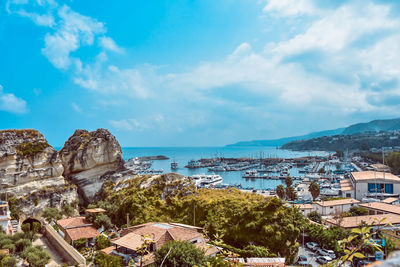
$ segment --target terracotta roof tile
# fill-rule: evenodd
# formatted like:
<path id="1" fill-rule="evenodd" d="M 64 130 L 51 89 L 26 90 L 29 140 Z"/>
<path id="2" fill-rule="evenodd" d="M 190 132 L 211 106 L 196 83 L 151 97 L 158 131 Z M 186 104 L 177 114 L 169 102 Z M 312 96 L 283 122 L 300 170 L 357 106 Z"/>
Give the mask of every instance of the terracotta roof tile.
<path id="1" fill-rule="evenodd" d="M 385 225 L 388 223 L 396 224 L 400 224 L 400 215 L 392 214 L 383 214 L 379 215 L 372 215 L 360 216 L 346 217 L 339 219 L 329 219 L 325 221 L 329 224 L 339 226 L 343 228 L 354 228 L 358 227 L 363 221 L 369 225 Z M 385 221 L 379 224 L 378 222 L 382 220 L 382 219 L 386 219 Z"/>
<path id="2" fill-rule="evenodd" d="M 98 236 L 101 234 L 92 226 L 86 226 L 84 227 L 79 227 L 67 229 L 66 230 L 67 236 L 68 234 L 72 241 L 83 238 L 93 238 Z"/>
<path id="3" fill-rule="evenodd" d="M 75 227 L 87 225 L 91 225 L 91 223 L 86 220 L 85 217 L 73 217 L 69 218 L 63 219 L 57 221 L 57 225 L 58 224 L 64 228 Z"/>
<path id="4" fill-rule="evenodd" d="M 384 212 L 386 212 L 400 215 L 400 206 L 394 205 L 389 204 L 380 202 L 373 202 L 371 203 L 364 203 L 359 205 L 361 206 L 369 209 L 378 210 Z"/>

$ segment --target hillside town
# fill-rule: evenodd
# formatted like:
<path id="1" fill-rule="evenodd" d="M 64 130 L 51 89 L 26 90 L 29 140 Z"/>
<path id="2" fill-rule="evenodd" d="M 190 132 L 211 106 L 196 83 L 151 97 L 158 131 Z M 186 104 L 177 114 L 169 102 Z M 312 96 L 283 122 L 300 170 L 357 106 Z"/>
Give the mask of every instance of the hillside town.
<path id="1" fill-rule="evenodd" d="M 202 180 L 211 175 L 184 176 L 176 173 L 143 175 L 132 169 L 132 161 L 124 162 L 118 141 L 105 129 L 90 132 L 78 129 L 59 152 L 55 151 L 39 132 L 33 130 L 1 131 L 3 155 L 0 159 L 2 187 L 0 207 L 0 253 L 3 266 L 157 266 L 176 266 L 178 261 L 184 266 L 203 265 L 222 266 L 316 266 L 330 264 L 349 266 L 362 266 L 389 259 L 391 254 L 400 249 L 400 177 L 394 174 L 391 161 L 374 162 L 369 158 L 341 151 L 324 156 L 312 156 L 299 158 L 227 159 L 222 158 L 202 160 L 203 168 L 223 167 L 220 173 L 241 171 L 252 176 L 241 178 L 266 181 L 277 180 L 283 182 L 275 188 L 248 189 L 235 185 L 227 185 L 221 179 L 206 183 Z M 42 164 L 49 155 L 53 155 L 47 166 Z M 22 161 L 22 168 L 13 168 Z M 97 155 L 109 155 L 99 159 Z"/>

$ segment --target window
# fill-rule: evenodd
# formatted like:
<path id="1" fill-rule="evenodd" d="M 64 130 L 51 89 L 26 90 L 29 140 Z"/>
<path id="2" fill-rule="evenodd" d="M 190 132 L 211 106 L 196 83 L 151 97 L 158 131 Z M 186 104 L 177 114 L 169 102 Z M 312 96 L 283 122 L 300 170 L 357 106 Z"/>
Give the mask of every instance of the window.
<path id="1" fill-rule="evenodd" d="M 330 206 L 330 209 L 333 209 L 333 206 Z"/>
<path id="2" fill-rule="evenodd" d="M 391 194 L 393 194 L 393 184 L 385 184 L 385 192 Z"/>

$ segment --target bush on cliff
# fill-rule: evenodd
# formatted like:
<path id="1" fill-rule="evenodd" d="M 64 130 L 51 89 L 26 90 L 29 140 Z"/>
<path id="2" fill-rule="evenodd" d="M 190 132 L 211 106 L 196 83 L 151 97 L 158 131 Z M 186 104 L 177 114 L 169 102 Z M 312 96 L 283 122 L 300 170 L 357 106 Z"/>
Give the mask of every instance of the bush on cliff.
<path id="1" fill-rule="evenodd" d="M 17 149 L 17 153 L 22 156 L 28 157 L 33 157 L 37 155 L 38 153 L 42 153 L 44 150 L 46 148 L 50 146 L 47 142 L 26 142 L 19 145 L 18 145 Z"/>

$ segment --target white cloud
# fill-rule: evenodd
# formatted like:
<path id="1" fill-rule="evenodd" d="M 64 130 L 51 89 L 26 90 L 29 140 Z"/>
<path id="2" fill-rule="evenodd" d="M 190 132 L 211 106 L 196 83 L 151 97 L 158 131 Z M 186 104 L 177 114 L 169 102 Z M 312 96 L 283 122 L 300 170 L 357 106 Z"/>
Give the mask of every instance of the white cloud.
<path id="1" fill-rule="evenodd" d="M 390 6 L 372 4 L 372 3 L 367 4 L 363 3 L 362 5 L 345 5 L 336 10 L 329 13 L 315 21 L 304 33 L 296 35 L 295 37 L 287 41 L 281 42 L 269 52 L 274 53 L 291 54 L 303 52 L 309 50 L 317 49 L 328 52 L 336 52 L 345 48 L 353 42 L 367 34 L 378 33 L 385 30 L 392 30 L 397 29 L 399 25 L 399 21 L 389 17 L 390 10 Z"/>
<path id="2" fill-rule="evenodd" d="M 318 12 L 318 11 L 311 0 L 268 0 L 268 4 L 264 7 L 263 11 L 266 12 L 275 12 L 281 15 L 287 16 L 291 16 L 307 14 L 314 14 Z"/>
<path id="3" fill-rule="evenodd" d="M 109 123 L 115 128 L 119 130 L 129 130 L 127 131 L 136 130 L 141 130 L 141 124 L 135 119 L 124 119 L 122 120 L 110 120 Z"/>
<path id="4" fill-rule="evenodd" d="M 28 112 L 28 107 L 27 109 L 26 101 L 22 99 L 17 97 L 13 94 L 9 93 L 4 93 L 3 88 L 0 84 L 0 110 L 12 113 L 19 114 L 24 114 Z"/>
<path id="5" fill-rule="evenodd" d="M 17 11 L 17 12 L 20 16 L 30 18 L 36 25 L 40 26 L 44 26 L 51 27 L 55 25 L 54 17 L 50 14 L 40 14 L 28 12 L 24 10 L 19 10 L 21 11 Z"/>
<path id="6" fill-rule="evenodd" d="M 96 34 L 101 34 L 105 32 L 104 24 L 96 20 L 73 11 L 68 6 L 64 6 L 58 10 L 58 14 L 60 19 L 58 28 L 54 34 L 47 33 L 45 37 L 45 46 L 42 50 L 42 52 L 50 61 L 55 67 L 62 69 L 67 69 L 70 67 L 71 63 L 70 53 L 77 50 L 81 46 L 92 45 Z"/>
<path id="7" fill-rule="evenodd" d="M 123 48 L 119 47 L 112 38 L 105 36 L 100 38 L 100 45 L 105 49 L 118 53 L 122 53 L 124 52 Z"/>

